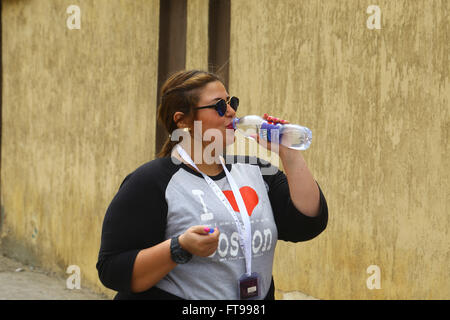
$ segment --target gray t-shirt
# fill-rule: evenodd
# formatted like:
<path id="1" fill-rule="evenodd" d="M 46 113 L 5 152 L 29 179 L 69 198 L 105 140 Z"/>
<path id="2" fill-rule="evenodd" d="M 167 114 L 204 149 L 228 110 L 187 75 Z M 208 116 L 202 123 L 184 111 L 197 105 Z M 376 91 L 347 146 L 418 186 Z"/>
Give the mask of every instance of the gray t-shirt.
<path id="1" fill-rule="evenodd" d="M 168 239 L 181 234 L 190 227 L 196 225 L 204 225 L 213 228 L 217 227 L 220 232 L 218 248 L 214 254 L 208 257 L 194 256 L 190 262 L 176 267 L 155 286 L 185 299 L 238 299 L 238 279 L 246 272 L 244 255 L 239 244 L 239 237 L 236 225 L 230 213 L 211 189 L 203 177 L 196 176 L 185 170 L 179 170 L 173 176 L 166 189 L 165 197 L 168 204 L 167 223 L 165 238 Z M 271 283 L 273 259 L 278 234 L 266 186 L 259 167 L 247 164 L 234 164 L 230 172 L 239 188 L 251 220 L 252 250 L 252 272 L 257 272 L 260 277 L 260 298 L 265 298 Z M 242 223 L 242 219 L 226 176 L 217 178 L 213 177 L 214 181 L 226 196 Z"/>
<path id="2" fill-rule="evenodd" d="M 103 224 L 100 251 L 96 267 L 101 281 L 105 286 L 118 292 L 114 299 L 238 299 L 238 280 L 245 272 L 245 260 L 240 246 L 238 233 L 233 219 L 224 205 L 212 191 L 200 173 L 170 157 L 154 159 L 142 165 L 125 178 L 107 209 Z M 284 173 L 271 165 L 258 159 L 246 157 L 227 158 L 227 168 L 234 178 L 243 197 L 251 221 L 252 257 L 252 272 L 257 272 L 260 276 L 260 299 L 273 297 L 274 289 L 272 275 L 273 258 L 277 240 L 282 240 L 295 242 L 306 241 L 317 236 L 325 229 L 328 219 L 328 210 L 326 201 L 320 187 L 320 214 L 313 218 L 306 216 L 296 209 L 290 198 L 288 182 Z M 131 284 L 134 262 L 139 252 L 185 232 L 188 228 L 195 225 L 202 225 L 219 228 L 220 233 L 219 244 L 215 253 L 209 257 L 194 256 L 188 263 L 178 265 L 154 286 L 139 294 L 131 292 Z M 224 171 L 213 178 L 239 217 L 240 213 Z"/>

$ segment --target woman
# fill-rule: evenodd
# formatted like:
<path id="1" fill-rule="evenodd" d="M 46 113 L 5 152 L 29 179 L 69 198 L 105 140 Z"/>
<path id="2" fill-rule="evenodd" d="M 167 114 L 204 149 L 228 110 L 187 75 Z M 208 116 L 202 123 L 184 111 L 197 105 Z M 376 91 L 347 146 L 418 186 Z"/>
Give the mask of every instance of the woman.
<path id="1" fill-rule="evenodd" d="M 165 144 L 158 158 L 141 166 L 125 178 L 107 210 L 103 225 L 101 245 L 97 267 L 100 279 L 105 286 L 119 292 L 114 299 L 274 299 L 274 287 L 272 269 L 276 240 L 297 242 L 312 239 L 325 229 L 328 217 L 326 201 L 318 185 L 313 178 L 300 152 L 280 145 L 278 150 L 285 172 L 275 169 L 272 175 L 262 175 L 262 169 L 271 168 L 270 164 L 245 158 L 241 162 L 225 163 L 221 154 L 227 144 L 234 142 L 234 131 L 229 128 L 239 103 L 239 99 L 229 96 L 223 84 L 216 75 L 202 71 L 179 71 L 171 76 L 162 87 L 158 118 L 171 135 Z M 181 129 L 182 142 L 176 141 Z M 259 142 L 270 149 L 270 143 Z"/>

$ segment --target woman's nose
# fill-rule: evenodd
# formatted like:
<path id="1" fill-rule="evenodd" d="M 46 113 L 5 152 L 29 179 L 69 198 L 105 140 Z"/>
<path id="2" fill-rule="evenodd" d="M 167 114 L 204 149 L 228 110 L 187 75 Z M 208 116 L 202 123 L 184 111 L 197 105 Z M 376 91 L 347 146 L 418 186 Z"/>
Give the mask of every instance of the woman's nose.
<path id="1" fill-rule="evenodd" d="M 227 103 L 227 107 L 226 116 L 233 117 L 235 116 L 236 112 L 231 106 L 230 103 Z"/>

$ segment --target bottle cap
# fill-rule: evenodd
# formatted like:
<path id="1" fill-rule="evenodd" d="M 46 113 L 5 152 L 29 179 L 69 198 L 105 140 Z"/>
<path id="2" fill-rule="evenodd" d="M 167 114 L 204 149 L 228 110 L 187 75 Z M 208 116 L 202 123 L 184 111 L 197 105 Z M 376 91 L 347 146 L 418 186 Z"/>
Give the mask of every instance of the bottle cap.
<path id="1" fill-rule="evenodd" d="M 233 129 L 237 129 L 236 126 L 236 125 L 239 121 L 239 118 L 235 117 L 234 119 L 233 117 L 232 123 Z"/>

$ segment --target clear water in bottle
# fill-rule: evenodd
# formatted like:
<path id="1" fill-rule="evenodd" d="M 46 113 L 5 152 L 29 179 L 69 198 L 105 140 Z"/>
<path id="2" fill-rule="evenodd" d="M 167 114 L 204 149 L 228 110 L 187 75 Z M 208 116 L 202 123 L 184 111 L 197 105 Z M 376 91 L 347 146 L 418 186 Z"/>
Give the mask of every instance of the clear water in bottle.
<path id="1" fill-rule="evenodd" d="M 245 136 L 249 138 L 253 135 L 258 135 L 263 139 L 272 142 L 276 142 L 278 137 L 281 144 L 289 148 L 297 150 L 305 150 L 309 148 L 312 140 L 312 133 L 310 129 L 296 124 L 273 124 L 269 123 L 261 117 L 256 115 L 248 115 L 243 117 L 233 119 L 233 128 L 238 130 Z"/>

